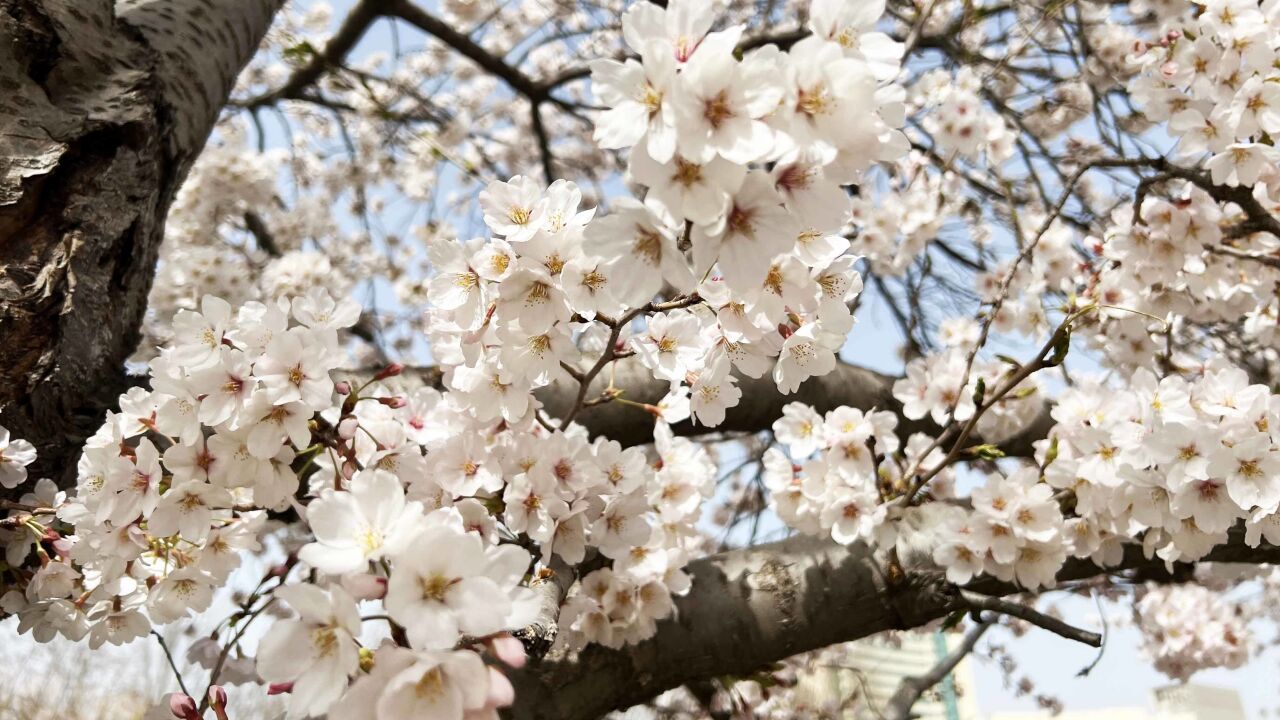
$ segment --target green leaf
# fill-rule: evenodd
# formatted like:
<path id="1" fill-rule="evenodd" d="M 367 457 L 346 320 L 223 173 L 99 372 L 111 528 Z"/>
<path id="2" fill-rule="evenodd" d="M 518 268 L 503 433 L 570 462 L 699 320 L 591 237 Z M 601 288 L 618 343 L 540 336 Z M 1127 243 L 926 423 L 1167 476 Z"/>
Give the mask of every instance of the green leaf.
<path id="1" fill-rule="evenodd" d="M 1051 439 L 1051 441 L 1045 455 L 1044 465 L 1046 468 L 1057 459 L 1059 452 L 1059 442 L 1058 438 L 1055 434 Z"/>
<path id="2" fill-rule="evenodd" d="M 1065 329 L 1057 338 L 1054 343 L 1052 356 L 1045 363 L 1045 367 L 1056 367 L 1062 364 L 1065 360 L 1070 349 L 1071 333 L 1070 329 Z"/>
<path id="3" fill-rule="evenodd" d="M 993 460 L 1005 457 L 1005 453 L 995 445 L 991 444 L 982 444 L 967 448 L 965 452 L 974 457 L 985 460 Z"/>

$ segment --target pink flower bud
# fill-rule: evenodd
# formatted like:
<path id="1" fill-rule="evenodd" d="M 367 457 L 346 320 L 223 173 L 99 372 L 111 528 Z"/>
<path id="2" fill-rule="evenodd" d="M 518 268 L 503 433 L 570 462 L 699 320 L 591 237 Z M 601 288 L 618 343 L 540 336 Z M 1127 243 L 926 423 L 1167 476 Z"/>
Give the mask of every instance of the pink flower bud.
<path id="1" fill-rule="evenodd" d="M 184 720 L 200 720 L 196 704 L 193 698 L 183 693 L 174 693 L 168 697 L 170 710 L 174 717 Z"/>
<path id="2" fill-rule="evenodd" d="M 351 384 L 347 381 L 340 381 L 335 384 L 335 391 L 340 395 L 345 396 L 350 394 L 352 390 Z"/>
<path id="3" fill-rule="evenodd" d="M 291 561 L 287 561 L 271 568 L 269 575 L 273 577 L 282 577 L 288 574 L 291 566 Z"/>
<path id="4" fill-rule="evenodd" d="M 526 661 L 525 649 L 522 643 L 510 634 L 504 633 L 492 637 L 488 641 L 489 648 L 493 655 L 507 665 L 517 669 L 523 667 Z"/>
<path id="5" fill-rule="evenodd" d="M 506 676 L 492 666 L 487 666 L 489 682 L 485 703 L 485 708 L 497 708 L 510 706 L 514 701 L 515 697 L 514 688 Z"/>
<path id="6" fill-rule="evenodd" d="M 337 430 L 339 437 L 345 440 L 350 440 L 355 436 L 359 426 L 359 421 L 357 417 L 353 416 L 348 416 L 341 419 L 338 423 Z"/>
<path id="7" fill-rule="evenodd" d="M 396 409 L 402 408 L 407 405 L 407 399 L 403 396 L 394 396 L 379 398 L 378 402 L 386 406 Z"/>
<path id="8" fill-rule="evenodd" d="M 74 547 L 74 543 L 66 538 L 60 538 L 53 542 L 52 546 L 56 554 L 62 558 L 67 558 Z"/>
<path id="9" fill-rule="evenodd" d="M 405 366 L 402 363 L 394 362 L 387 366 L 375 376 L 374 380 L 381 380 L 399 375 L 403 372 Z"/>
<path id="10" fill-rule="evenodd" d="M 210 707 L 213 709 L 218 720 L 228 720 L 228 716 L 226 710 L 228 699 L 227 694 L 224 688 L 218 685 L 213 685 L 209 687 L 208 696 Z"/>
<path id="11" fill-rule="evenodd" d="M 269 696 L 289 693 L 292 691 L 294 683 L 292 682 L 285 682 L 283 683 L 272 683 L 268 686 L 267 693 Z"/>

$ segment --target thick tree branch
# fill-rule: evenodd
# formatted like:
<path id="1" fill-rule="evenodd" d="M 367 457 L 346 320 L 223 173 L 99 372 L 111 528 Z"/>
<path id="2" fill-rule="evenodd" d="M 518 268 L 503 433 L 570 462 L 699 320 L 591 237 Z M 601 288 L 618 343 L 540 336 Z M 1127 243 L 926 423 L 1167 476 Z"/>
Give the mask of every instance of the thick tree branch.
<path id="1" fill-rule="evenodd" d="M 864 545 L 843 546 L 810 537 L 796 537 L 776 543 L 718 554 L 692 563 L 687 569 L 694 581 L 689 595 L 678 599 L 675 618 L 661 622 L 652 639 L 617 650 L 592 645 L 576 655 L 553 655 L 511 675 L 520 701 L 506 716 L 515 720 L 586 720 L 645 701 L 666 690 L 710 677 L 745 676 L 785 657 L 894 629 L 912 629 L 970 606 L 960 592 L 932 570 L 890 574 Z M 1144 571 L 1163 562 L 1145 558 L 1139 545 L 1128 545 L 1120 565 L 1105 571 L 1087 560 L 1070 559 L 1058 576 L 1061 583 L 1129 570 Z M 1249 549 L 1236 531 L 1228 543 L 1213 550 L 1205 560 L 1265 564 L 1280 563 L 1280 548 L 1268 545 Z M 1017 593 L 1020 589 L 985 576 L 966 589 L 992 596 Z"/>
<path id="2" fill-rule="evenodd" d="M 892 387 L 899 378 L 843 362 L 830 374 L 805 381 L 795 394 L 782 394 L 770 376 L 755 379 L 739 376 L 742 397 L 738 405 L 727 410 L 724 423 L 713 428 L 684 421 L 673 425 L 674 432 L 687 437 L 719 433 L 758 432 L 770 429 L 785 405 L 794 401 L 811 405 L 821 414 L 840 406 L 891 411 L 899 416 L 898 433 L 904 438 L 914 432 L 938 433 L 941 429 L 928 418 L 913 420 L 902 415 L 902 404 L 893 396 Z M 604 436 L 628 447 L 653 443 L 654 418 L 643 410 L 623 403 L 602 402 L 587 405 L 573 418 L 594 436 Z M 634 356 L 615 361 L 596 375 L 584 397 L 601 397 L 610 386 L 622 397 L 638 403 L 656 404 L 670 391 L 669 383 L 655 379 Z M 997 443 L 1007 456 L 1028 457 L 1034 452 L 1033 442 L 1046 438 L 1054 423 L 1047 400 L 1031 396 L 1009 402 L 1034 402 L 1042 405 L 1035 418 L 1016 434 Z M 581 388 L 577 380 L 567 376 L 535 392 L 548 414 L 560 419 L 575 405 Z M 437 367 L 408 368 L 398 380 L 408 389 L 424 385 L 440 387 L 442 376 Z M 335 377 L 368 380 L 377 370 L 339 371 Z M 991 441 L 985 438 L 970 438 L 974 445 Z"/>
<path id="3" fill-rule="evenodd" d="M 821 414 L 840 406 L 891 411 L 899 416 L 898 432 L 904 438 L 912 432 L 936 433 L 940 428 L 929 419 L 911 420 L 902 415 L 902 404 L 893 395 L 892 388 L 898 378 L 854 365 L 841 363 L 829 375 L 808 379 L 793 395 L 782 394 L 769 374 L 759 378 L 738 377 L 742 395 L 739 405 L 728 409 L 724 422 L 714 429 L 684 421 L 674 427 L 679 434 L 696 435 L 714 432 L 757 432 L 769 429 L 788 403 L 799 402 L 813 406 Z M 640 409 L 620 403 L 608 402 L 585 408 L 575 419 L 596 435 L 604 435 L 627 446 L 652 442 L 653 420 Z M 670 389 L 668 383 L 657 380 L 633 357 L 616 362 L 597 376 L 586 397 L 597 397 L 611 385 L 626 399 L 644 403 L 657 403 Z M 1045 404 L 1035 419 L 1014 436 L 999 442 L 1000 448 L 1009 456 L 1030 456 L 1033 451 L 1033 442 L 1046 437 L 1053 424 L 1046 401 L 1033 396 L 1016 402 L 1035 402 Z M 552 416 L 561 417 L 571 404 L 577 382 L 558 382 L 540 392 L 539 396 Z"/>

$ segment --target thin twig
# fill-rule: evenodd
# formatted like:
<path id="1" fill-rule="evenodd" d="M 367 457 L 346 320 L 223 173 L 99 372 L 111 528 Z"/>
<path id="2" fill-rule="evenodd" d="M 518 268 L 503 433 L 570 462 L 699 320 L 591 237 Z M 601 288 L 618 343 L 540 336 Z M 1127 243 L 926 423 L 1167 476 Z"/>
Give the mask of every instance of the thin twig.
<path id="1" fill-rule="evenodd" d="M 163 636 L 157 631 L 153 629 L 151 633 L 157 640 L 174 674 L 182 693 L 190 697 L 190 693 L 185 685 L 184 681 L 173 657 Z"/>
<path id="2" fill-rule="evenodd" d="M 979 640 L 994 623 L 994 617 L 981 621 L 967 633 L 961 643 L 936 665 L 923 675 L 904 677 L 893 695 L 887 703 L 881 715 L 885 720 L 908 720 L 911 709 L 925 692 L 945 679 L 964 658 L 971 653 Z"/>
<path id="3" fill-rule="evenodd" d="M 1040 612 L 1031 607 L 995 597 L 988 596 L 966 590 L 960 590 L 960 596 L 968 607 L 975 610 L 984 610 L 1018 618 L 1068 639 L 1076 641 L 1097 648 L 1102 647 L 1102 638 L 1100 634 L 1073 626 L 1063 621 Z"/>

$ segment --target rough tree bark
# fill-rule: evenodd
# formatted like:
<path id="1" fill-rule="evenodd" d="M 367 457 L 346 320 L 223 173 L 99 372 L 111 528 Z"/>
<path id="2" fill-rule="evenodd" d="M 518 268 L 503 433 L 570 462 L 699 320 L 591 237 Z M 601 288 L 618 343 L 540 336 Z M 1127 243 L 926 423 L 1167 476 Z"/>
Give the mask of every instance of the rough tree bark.
<path id="1" fill-rule="evenodd" d="M 73 476 L 79 444 L 100 424 L 103 412 L 125 386 L 124 360 L 135 349 L 170 202 L 207 138 L 241 68 L 251 59 L 282 0 L 67 0 L 0 0 L 0 423 L 36 445 L 41 455 L 33 474 L 64 479 Z"/>

